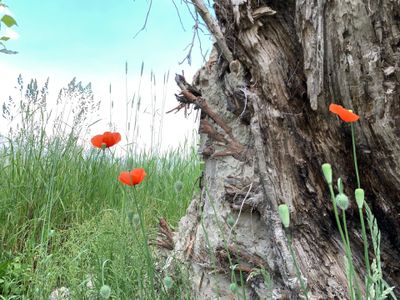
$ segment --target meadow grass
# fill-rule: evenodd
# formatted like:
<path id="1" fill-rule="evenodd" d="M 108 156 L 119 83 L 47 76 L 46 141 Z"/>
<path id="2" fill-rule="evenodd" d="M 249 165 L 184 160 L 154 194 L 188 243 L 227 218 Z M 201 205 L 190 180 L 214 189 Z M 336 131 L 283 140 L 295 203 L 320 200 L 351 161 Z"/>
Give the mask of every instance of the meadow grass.
<path id="1" fill-rule="evenodd" d="M 188 292 L 181 286 L 167 290 L 162 285 L 164 274 L 155 271 L 158 260 L 151 248 L 153 266 L 146 265 L 146 246 L 137 219 L 136 200 L 141 210 L 148 238 L 154 239 L 159 218 L 165 218 L 173 227 L 183 215 L 198 185 L 196 181 L 201 171 L 197 154 L 189 147 L 157 155 L 144 152 L 136 155 L 128 153 L 121 157 L 114 156 L 113 149 L 100 150 L 78 145 L 75 135 L 49 137 L 42 131 L 38 134 L 24 134 L 8 140 L 0 151 L 0 293 L 2 299 L 47 299 L 52 291 L 63 286 L 70 290 L 72 299 L 97 299 L 100 287 L 104 284 L 110 285 L 113 299 L 185 298 Z M 148 174 L 140 185 L 133 187 L 123 186 L 117 179 L 119 172 L 138 167 L 144 168 Z M 172 277 L 176 285 L 180 281 L 179 272 Z M 150 279 L 150 274 L 154 274 L 154 283 Z"/>

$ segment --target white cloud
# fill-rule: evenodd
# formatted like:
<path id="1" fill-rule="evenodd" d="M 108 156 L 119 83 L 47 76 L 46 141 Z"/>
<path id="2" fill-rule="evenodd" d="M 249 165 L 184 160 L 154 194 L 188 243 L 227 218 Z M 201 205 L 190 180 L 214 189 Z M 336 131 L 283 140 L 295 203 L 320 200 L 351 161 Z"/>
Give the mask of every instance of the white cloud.
<path id="1" fill-rule="evenodd" d="M 150 83 L 148 74 L 144 74 L 141 85 L 141 107 L 139 113 L 135 115 L 135 109 L 130 113 L 131 131 L 126 131 L 126 106 L 125 83 L 122 69 L 120 74 L 82 74 L 76 77 L 85 85 L 91 81 L 95 98 L 101 100 L 101 107 L 98 115 L 91 118 L 93 122 L 99 119 L 101 120 L 90 128 L 90 136 L 109 130 L 110 104 L 109 84 L 112 83 L 112 90 L 111 99 L 114 105 L 110 115 L 115 126 L 115 130 L 120 132 L 124 137 L 121 146 L 131 143 L 135 143 L 139 149 L 149 149 L 151 145 L 158 150 L 165 150 L 169 148 L 175 148 L 186 142 L 194 144 L 197 130 L 196 111 L 185 119 L 183 110 L 176 114 L 172 113 L 167 115 L 164 113 L 178 105 L 174 95 L 179 91 L 173 79 L 175 74 L 170 74 L 170 80 L 166 86 L 161 85 L 155 86 Z M 22 74 L 25 87 L 32 77 L 37 79 L 39 87 L 43 85 L 47 78 L 50 77 L 49 86 L 48 107 L 55 110 L 55 104 L 60 88 L 65 87 L 75 75 L 61 70 L 44 70 L 36 71 L 21 69 L 0 61 L 0 81 L 2 85 L 0 92 L 0 105 L 7 100 L 10 95 L 19 100 L 20 95 L 16 88 L 18 75 Z M 138 84 L 140 77 L 136 76 L 128 76 L 128 99 L 132 99 L 133 94 L 137 93 Z M 0 115 L 0 133 L 5 134 L 10 126 Z M 191 78 L 196 69 L 185 71 L 187 78 Z M 132 129 L 135 120 L 139 128 L 136 135 Z M 163 74 L 156 74 L 157 83 L 162 82 Z M 82 137 L 82 143 L 90 137 Z M 136 95 L 136 104 L 138 98 Z"/>
<path id="2" fill-rule="evenodd" d="M 0 18 L 4 17 L 2 16 L 4 15 L 8 15 L 12 16 L 12 14 L 8 7 L 3 4 L 0 4 Z"/>
<path id="3" fill-rule="evenodd" d="M 19 34 L 11 28 L 4 26 L 4 29 L 3 27 L 1 31 L 0 29 L 0 37 L 6 37 L 12 40 L 15 40 L 19 38 Z"/>

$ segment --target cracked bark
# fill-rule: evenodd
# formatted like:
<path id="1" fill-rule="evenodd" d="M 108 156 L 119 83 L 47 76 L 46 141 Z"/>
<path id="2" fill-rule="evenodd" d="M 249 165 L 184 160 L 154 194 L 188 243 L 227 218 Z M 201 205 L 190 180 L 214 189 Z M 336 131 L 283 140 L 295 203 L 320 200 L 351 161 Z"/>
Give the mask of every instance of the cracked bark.
<path id="1" fill-rule="evenodd" d="M 332 163 L 335 177 L 342 176 L 347 194 L 351 195 L 356 185 L 351 157 L 350 128 L 328 112 L 328 105 L 332 102 L 339 103 L 356 111 L 361 117 L 356 126 L 359 164 L 361 169 L 361 182 L 366 191 L 367 200 L 378 220 L 382 234 L 382 255 L 384 276 L 390 284 L 398 286 L 400 282 L 400 201 L 400 103 L 399 99 L 400 5 L 397 1 L 385 0 L 377 1 L 355 0 L 338 3 L 324 0 L 271 1 L 215 0 L 215 8 L 218 25 L 232 57 L 221 59 L 221 48 L 213 50 L 208 64 L 199 71 L 193 83 L 199 94 L 189 91 L 186 85 L 180 85 L 182 92 L 178 99 L 197 105 L 202 111 L 200 152 L 204 155 L 205 165 L 201 196 L 193 200 L 175 236 L 174 256 L 189 264 L 194 299 L 232 299 L 233 295 L 228 288 L 231 281 L 229 259 L 244 276 L 247 299 L 299 299 L 299 290 L 283 231 L 276 212 L 278 204 L 287 203 L 291 210 L 293 246 L 299 261 L 301 271 L 307 282 L 312 299 L 348 299 L 343 258 L 344 252 L 336 227 L 327 189 L 319 167 L 325 162 Z M 356 205 L 353 200 L 347 214 L 357 270 L 363 275 L 362 246 Z M 264 268 L 271 276 L 271 285 L 266 284 L 261 275 L 254 270 Z M 233 229 L 227 221 L 230 216 L 236 221 Z"/>

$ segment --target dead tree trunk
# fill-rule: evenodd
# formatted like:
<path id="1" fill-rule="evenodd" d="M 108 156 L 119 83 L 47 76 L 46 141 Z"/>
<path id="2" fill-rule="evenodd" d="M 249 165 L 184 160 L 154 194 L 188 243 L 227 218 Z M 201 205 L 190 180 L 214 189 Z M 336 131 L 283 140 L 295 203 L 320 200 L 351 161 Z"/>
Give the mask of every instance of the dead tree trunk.
<path id="1" fill-rule="evenodd" d="M 328 105 L 333 102 L 352 108 L 362 117 L 356 124 L 356 131 L 361 180 L 369 204 L 378 220 L 382 234 L 382 255 L 384 276 L 392 286 L 400 283 L 400 104 L 399 100 L 400 4 L 395 0 L 355 0 L 339 1 L 317 0 L 216 0 L 214 5 L 217 21 L 210 30 L 217 35 L 215 47 L 208 62 L 197 74 L 191 90 L 179 75 L 177 81 L 183 91 L 178 100 L 184 103 L 191 103 L 202 109 L 200 132 L 202 137 L 201 152 L 206 163 L 201 185 L 201 196 L 193 201 L 175 237 L 175 255 L 189 264 L 194 299 L 234 299 L 230 289 L 232 265 L 243 277 L 243 286 L 248 299 L 299 299 L 299 289 L 283 229 L 277 215 L 277 205 L 284 203 L 289 205 L 291 212 L 293 243 L 302 274 L 306 278 L 312 299 L 348 299 L 343 257 L 344 252 L 333 216 L 332 206 L 321 172 L 321 164 L 328 161 L 333 165 L 334 175 L 342 177 L 348 196 L 356 187 L 351 154 L 350 127 L 328 112 Z M 347 212 L 357 271 L 363 273 L 362 247 L 355 199 Z M 200 1 L 193 1 L 203 18 L 207 18 Z M 268 282 L 258 270 L 266 270 L 272 278 Z"/>

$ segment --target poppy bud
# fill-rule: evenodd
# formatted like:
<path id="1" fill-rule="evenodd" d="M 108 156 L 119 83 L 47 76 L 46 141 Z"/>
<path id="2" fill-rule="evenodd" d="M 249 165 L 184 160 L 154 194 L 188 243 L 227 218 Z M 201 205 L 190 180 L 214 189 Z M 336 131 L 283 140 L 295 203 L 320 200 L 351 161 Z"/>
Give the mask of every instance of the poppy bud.
<path id="1" fill-rule="evenodd" d="M 336 204 L 340 209 L 345 210 L 347 209 L 349 205 L 349 201 L 347 196 L 345 194 L 341 193 L 340 193 L 336 196 L 335 200 Z"/>
<path id="2" fill-rule="evenodd" d="M 104 285 L 100 288 L 100 292 L 99 292 L 101 300 L 102 299 L 106 299 L 110 298 L 111 294 L 111 290 L 110 286 L 106 285 Z"/>
<path id="3" fill-rule="evenodd" d="M 138 214 L 134 214 L 132 217 L 132 224 L 136 226 L 140 224 L 140 218 Z"/>
<path id="4" fill-rule="evenodd" d="M 285 204 L 281 204 L 280 206 L 279 204 L 278 210 L 280 219 L 285 228 L 288 228 L 290 223 L 290 218 L 289 209 L 287 205 Z"/>
<path id="5" fill-rule="evenodd" d="M 102 143 L 101 145 L 101 149 L 104 150 L 107 148 L 107 144 L 106 143 Z"/>
<path id="6" fill-rule="evenodd" d="M 343 194 L 343 184 L 341 178 L 338 178 L 337 185 L 338 190 L 339 194 Z"/>
<path id="7" fill-rule="evenodd" d="M 226 221 L 229 226 L 232 227 L 234 225 L 235 221 L 232 215 L 230 215 L 228 216 Z"/>
<path id="8" fill-rule="evenodd" d="M 183 184 L 182 182 L 178 180 L 179 181 L 175 182 L 174 188 L 176 192 L 176 193 L 180 193 L 181 192 L 183 188 Z"/>
<path id="9" fill-rule="evenodd" d="M 231 283 L 230 285 L 230 289 L 233 294 L 236 294 L 238 289 L 238 287 L 236 283 Z"/>
<path id="10" fill-rule="evenodd" d="M 324 175 L 326 181 L 330 186 L 332 183 L 332 169 L 330 164 L 328 163 L 324 163 L 322 166 L 323 175 Z"/>
<path id="11" fill-rule="evenodd" d="M 136 214 L 132 211 L 128 212 L 128 219 L 131 226 L 136 226 L 140 223 L 140 219 L 138 214 Z"/>
<path id="12" fill-rule="evenodd" d="M 365 194 L 363 189 L 361 188 L 357 188 L 355 191 L 355 196 L 357 205 L 359 209 L 362 209 L 364 202 L 364 196 Z"/>
<path id="13" fill-rule="evenodd" d="M 167 290 L 171 288 L 173 284 L 173 281 L 171 277 L 169 276 L 165 276 L 163 280 L 165 287 Z"/>

